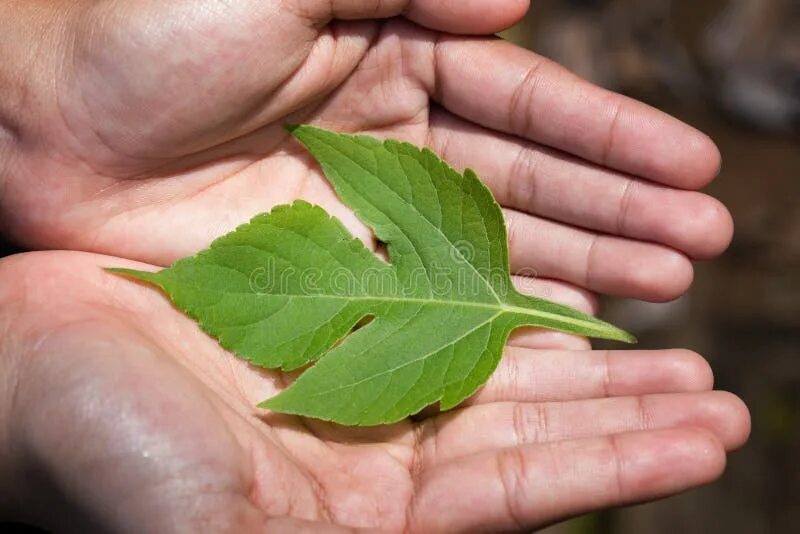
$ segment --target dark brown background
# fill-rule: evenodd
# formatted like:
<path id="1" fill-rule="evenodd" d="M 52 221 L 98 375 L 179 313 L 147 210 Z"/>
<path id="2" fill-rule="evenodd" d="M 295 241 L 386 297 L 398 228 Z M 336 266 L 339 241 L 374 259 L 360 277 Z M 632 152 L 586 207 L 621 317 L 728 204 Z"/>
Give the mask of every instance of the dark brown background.
<path id="1" fill-rule="evenodd" d="M 620 301 L 606 304 L 605 317 L 638 333 L 644 348 L 687 347 L 702 353 L 712 362 L 718 388 L 733 391 L 745 399 L 753 415 L 753 435 L 747 447 L 731 456 L 726 475 L 714 485 L 657 503 L 594 515 L 552 528 L 551 533 L 689 534 L 798 532 L 800 521 L 800 202 L 800 0 L 535 0 L 529 19 L 505 36 L 552 58 L 606 87 L 634 96 L 673 114 L 711 134 L 720 147 L 725 161 L 722 175 L 709 190 L 731 208 L 738 228 L 731 250 L 720 259 L 698 266 L 695 286 L 688 296 L 665 306 Z"/>

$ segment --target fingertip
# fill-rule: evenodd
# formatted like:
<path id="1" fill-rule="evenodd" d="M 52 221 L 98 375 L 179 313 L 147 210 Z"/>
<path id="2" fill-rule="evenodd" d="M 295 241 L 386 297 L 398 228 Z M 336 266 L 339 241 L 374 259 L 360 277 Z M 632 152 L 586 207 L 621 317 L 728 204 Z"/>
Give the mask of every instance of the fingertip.
<path id="1" fill-rule="evenodd" d="M 637 296 L 648 301 L 660 303 L 673 301 L 686 293 L 691 286 L 694 278 L 694 269 L 689 259 L 679 252 L 665 247 L 658 247 L 647 259 L 632 263 L 628 267 L 628 281 L 630 285 L 628 292 L 633 296 Z"/>
<path id="2" fill-rule="evenodd" d="M 720 173 L 722 165 L 722 156 L 718 147 L 711 137 L 699 130 L 692 128 L 692 134 L 686 136 L 686 154 L 685 159 L 687 160 L 686 187 L 690 189 L 700 189 L 710 184 Z"/>
<path id="3" fill-rule="evenodd" d="M 505 19 L 503 23 L 503 29 L 507 29 L 521 21 L 526 16 L 530 9 L 531 1 L 529 0 L 505 0 L 498 3 L 503 9 L 503 15 Z"/>
<path id="4" fill-rule="evenodd" d="M 728 392 L 716 391 L 712 402 L 707 402 L 705 408 L 709 417 L 714 419 L 717 425 L 716 432 L 717 436 L 727 451 L 732 451 L 740 448 L 748 441 L 751 430 L 751 418 L 749 410 L 743 401 L 737 396 Z"/>
<path id="5" fill-rule="evenodd" d="M 715 198 L 701 192 L 658 189 L 649 190 L 639 196 L 636 211 L 638 222 L 649 230 L 641 233 L 638 237 L 663 243 L 683 252 L 690 257 L 697 260 L 707 260 L 720 255 L 728 248 L 733 238 L 734 222 L 731 214 L 724 204 Z M 663 206 L 659 212 L 653 212 L 652 207 L 658 205 Z"/>
<path id="6" fill-rule="evenodd" d="M 666 245 L 682 252 L 691 258 L 698 260 L 711 259 L 723 253 L 731 243 L 734 231 L 734 222 L 731 214 L 724 204 L 717 199 L 701 192 L 680 190 L 667 187 L 641 185 L 641 182 L 632 182 L 637 186 L 634 194 L 629 197 L 624 228 L 628 236 Z"/>
<path id="7" fill-rule="evenodd" d="M 720 255 L 730 246 L 734 235 L 734 220 L 729 210 L 718 200 L 709 196 L 704 196 L 703 202 L 698 205 L 687 222 L 692 227 L 689 231 L 699 238 L 692 250 L 688 251 L 695 259 L 702 260 L 711 259 Z"/>
<path id="8" fill-rule="evenodd" d="M 411 2 L 405 13 L 406 17 L 422 26 L 451 33 L 463 34 L 486 35 L 506 30 L 521 20 L 527 12 L 530 6 L 530 0 L 417 0 Z"/>
<path id="9" fill-rule="evenodd" d="M 687 462 L 695 464 L 694 474 L 695 478 L 691 485 L 700 485 L 710 483 L 716 480 L 724 473 L 727 463 L 727 456 L 725 448 L 720 439 L 711 430 L 700 428 L 691 428 L 686 430 L 687 436 L 682 448 L 682 456 Z M 686 471 L 691 472 L 691 468 Z"/>
<path id="10" fill-rule="evenodd" d="M 669 367 L 669 375 L 671 376 L 677 391 L 696 392 L 709 391 L 713 388 L 714 380 L 713 370 L 707 360 L 697 353 L 687 349 L 670 350 Z"/>
<path id="11" fill-rule="evenodd" d="M 621 456 L 628 459 L 624 466 L 628 473 L 623 473 L 629 481 L 631 493 L 649 499 L 672 494 L 712 482 L 721 476 L 726 466 L 726 453 L 723 445 L 714 433 L 704 428 L 686 427 L 619 435 L 616 439 Z"/>
<path id="12" fill-rule="evenodd" d="M 713 140 L 705 133 L 668 114 L 647 105 L 636 102 L 630 105 L 630 115 L 623 133 L 619 133 L 618 146 L 627 147 L 626 151 L 616 154 L 611 163 L 627 172 L 668 185 L 683 189 L 694 190 L 704 188 L 719 174 L 721 166 L 721 154 Z"/>

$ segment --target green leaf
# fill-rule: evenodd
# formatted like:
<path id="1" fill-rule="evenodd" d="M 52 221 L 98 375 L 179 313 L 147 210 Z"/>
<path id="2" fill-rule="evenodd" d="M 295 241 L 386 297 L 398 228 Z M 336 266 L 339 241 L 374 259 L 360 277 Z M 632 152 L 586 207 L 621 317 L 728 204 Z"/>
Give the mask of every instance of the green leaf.
<path id="1" fill-rule="evenodd" d="M 354 425 L 372 425 L 396 422 L 439 400 L 443 409 L 453 408 L 474 393 L 494 372 L 510 332 L 521 326 L 543 327 L 582 335 L 631 342 L 635 339 L 616 327 L 562 305 L 522 295 L 513 288 L 509 272 L 506 228 L 499 205 L 473 172 L 457 173 L 430 151 L 395 141 L 382 142 L 368 137 L 342 135 L 302 125 L 291 130 L 319 162 L 337 193 L 389 248 L 390 264 L 382 261 L 319 207 L 300 201 L 254 218 L 250 223 L 215 241 L 210 248 L 159 273 L 113 270 L 161 287 L 176 305 L 192 317 L 225 348 L 258 366 L 291 370 L 316 362 L 287 390 L 260 405 L 272 410 Z"/>

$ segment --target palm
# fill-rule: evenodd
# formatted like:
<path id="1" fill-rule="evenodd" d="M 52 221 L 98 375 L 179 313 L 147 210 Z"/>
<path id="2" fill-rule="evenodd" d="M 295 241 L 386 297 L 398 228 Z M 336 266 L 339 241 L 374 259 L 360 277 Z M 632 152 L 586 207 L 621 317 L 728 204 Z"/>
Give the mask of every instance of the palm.
<path id="1" fill-rule="evenodd" d="M 2 264 L 4 279 L 16 281 L 3 289 L 7 310 L 25 310 L 13 316 L 13 331 L 26 333 L 3 346 L 27 361 L 17 392 L 16 435 L 25 436 L 18 469 L 48 472 L 49 484 L 36 490 L 38 503 L 66 491 L 74 497 L 67 517 L 45 516 L 61 529 L 65 524 L 120 529 L 127 525 L 154 532 L 174 530 L 171 525 L 217 531 L 274 524 L 286 528 L 365 527 L 389 532 L 532 528 L 590 508 L 651 498 L 714 478 L 721 467 L 722 447 L 738 447 L 748 430 L 740 402 L 729 395 L 710 392 L 709 370 L 697 356 L 680 351 L 651 354 L 540 350 L 530 338 L 518 338 L 490 383 L 463 408 L 447 414 L 432 414 L 389 427 L 351 429 L 258 411 L 254 404 L 282 389 L 286 376 L 254 369 L 230 356 L 153 290 L 101 272 L 99 265 L 132 266 L 130 262 L 82 253 L 42 253 L 17 257 Z M 730 425 L 730 412 L 737 412 L 736 425 Z M 589 482 L 576 474 L 592 472 Z M 698 454 L 710 459 L 698 464 Z"/>

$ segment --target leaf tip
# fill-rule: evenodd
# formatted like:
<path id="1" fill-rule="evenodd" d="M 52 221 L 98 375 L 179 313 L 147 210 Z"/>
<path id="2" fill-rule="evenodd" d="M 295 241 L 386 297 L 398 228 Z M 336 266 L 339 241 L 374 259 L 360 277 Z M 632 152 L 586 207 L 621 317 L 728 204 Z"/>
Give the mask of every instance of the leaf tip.
<path id="1" fill-rule="evenodd" d="M 610 339 L 618 341 L 629 344 L 637 344 L 638 340 L 635 336 L 624 330 L 620 329 L 616 329 L 612 338 L 611 336 Z"/>
<path id="2" fill-rule="evenodd" d="M 153 284 L 158 284 L 158 272 L 149 272 L 132 269 L 122 268 L 103 268 L 104 271 L 109 273 Z"/>
<path id="3" fill-rule="evenodd" d="M 256 407 L 272 412 L 287 415 L 305 416 L 306 414 L 302 413 L 302 410 L 298 410 L 297 407 L 292 405 L 291 401 L 286 401 L 284 394 L 286 390 L 275 396 L 260 402 Z"/>
<path id="4" fill-rule="evenodd" d="M 257 404 L 257 408 L 264 409 L 273 411 L 277 411 L 278 410 L 274 410 L 273 405 L 274 403 L 272 402 L 274 398 L 272 398 L 263 401 Z"/>

